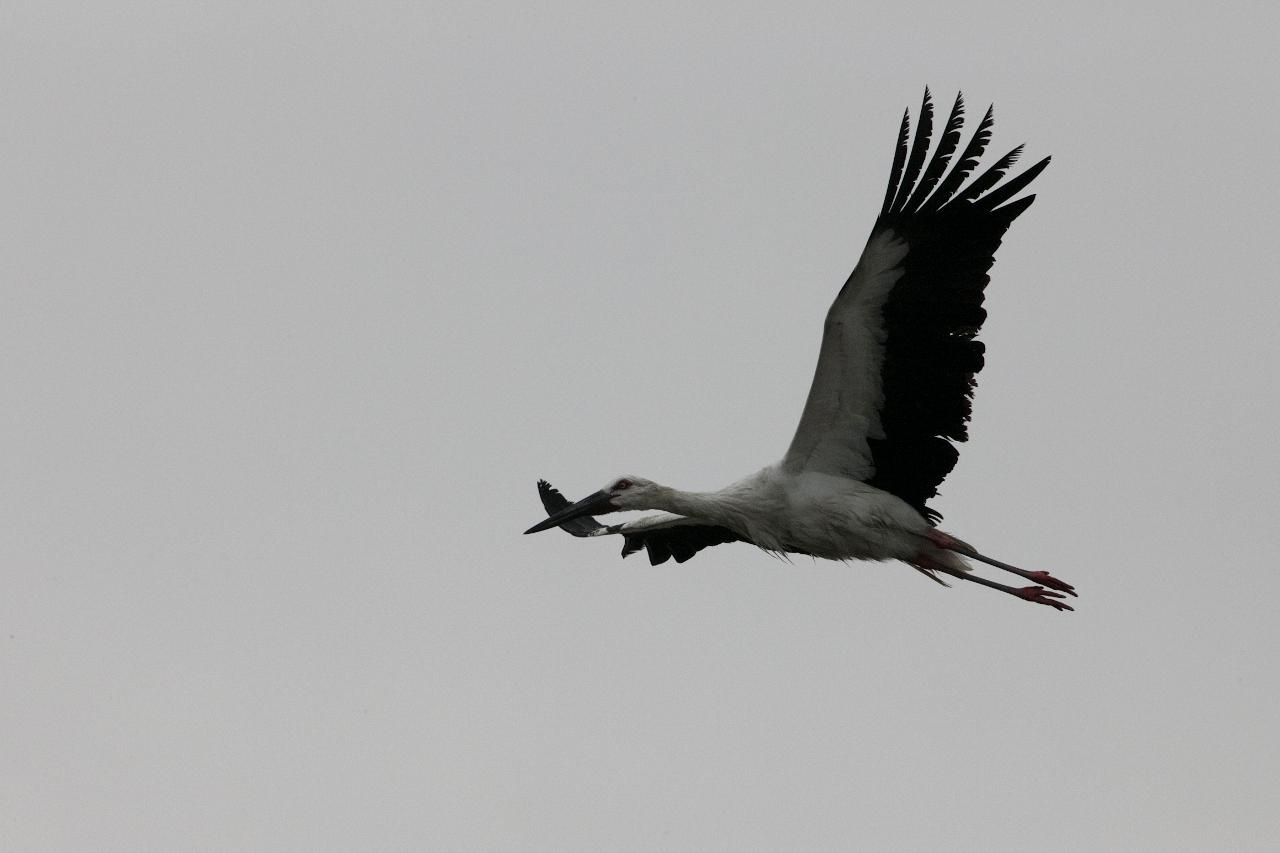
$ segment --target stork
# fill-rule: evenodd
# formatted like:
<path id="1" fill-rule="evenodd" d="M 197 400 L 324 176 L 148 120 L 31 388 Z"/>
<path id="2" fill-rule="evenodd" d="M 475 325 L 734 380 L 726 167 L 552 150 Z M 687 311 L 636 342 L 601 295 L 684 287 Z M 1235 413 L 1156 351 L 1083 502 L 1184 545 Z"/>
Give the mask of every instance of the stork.
<path id="1" fill-rule="evenodd" d="M 1063 599 L 1075 588 L 1044 571 L 1029 571 L 992 558 L 936 526 L 942 515 L 926 504 L 958 460 L 954 442 L 966 441 L 975 377 L 984 363 L 984 346 L 976 337 L 986 316 L 982 304 L 993 256 L 1011 222 L 1032 205 L 1034 194 L 1013 200 L 1050 162 L 1048 156 L 1012 179 L 1003 180 L 1023 150 L 1019 145 L 967 184 L 990 140 L 994 113 L 990 106 L 951 170 L 946 170 L 960 144 L 964 122 L 964 99 L 958 95 L 932 156 L 933 104 L 927 87 L 913 139 L 909 111 L 904 111 L 882 207 L 860 259 L 826 315 L 817 368 L 796 433 L 783 459 L 714 493 L 685 492 L 633 475 L 614 477 L 600 490 L 572 504 L 544 480 L 537 485 L 548 517 L 524 532 L 532 533 L 558 526 L 578 537 L 621 535 L 623 557 L 644 548 L 655 566 L 671 558 L 681 563 L 708 546 L 741 540 L 780 555 L 797 554 L 834 560 L 900 560 L 946 586 L 942 576 L 965 580 L 1059 610 L 1073 610 Z M 1016 587 L 976 575 L 967 560 L 975 560 L 1029 580 L 1032 585 Z M 614 525 L 602 525 L 593 516 L 623 510 L 657 510 L 661 513 Z"/>

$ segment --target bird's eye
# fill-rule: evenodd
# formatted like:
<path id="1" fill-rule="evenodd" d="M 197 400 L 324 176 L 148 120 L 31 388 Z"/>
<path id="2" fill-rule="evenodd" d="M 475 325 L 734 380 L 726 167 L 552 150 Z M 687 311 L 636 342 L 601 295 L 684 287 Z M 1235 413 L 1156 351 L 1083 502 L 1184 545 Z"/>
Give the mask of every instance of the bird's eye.
<path id="1" fill-rule="evenodd" d="M 623 479 L 614 484 L 614 489 L 619 491 L 627 489 L 633 485 L 629 480 Z"/>

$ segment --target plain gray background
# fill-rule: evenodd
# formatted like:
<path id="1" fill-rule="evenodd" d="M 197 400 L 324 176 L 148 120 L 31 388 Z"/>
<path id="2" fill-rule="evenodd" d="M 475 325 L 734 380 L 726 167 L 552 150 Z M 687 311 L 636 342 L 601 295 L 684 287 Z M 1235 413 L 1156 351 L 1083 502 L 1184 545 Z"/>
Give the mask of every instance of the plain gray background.
<path id="1" fill-rule="evenodd" d="M 0 587 L 0 831 L 6 850 L 875 851 L 1263 851 L 1278 843 L 1277 500 L 1277 36 L 1274 3 L 1198 4 L 663 4 L 7 3 L 0 10 Z M 718 487 L 779 457 L 789 441 L 812 373 L 823 312 L 859 254 L 881 199 L 899 117 L 928 83 L 944 107 L 963 88 L 973 121 L 996 101 L 995 155 L 1025 140 L 1029 159 L 1053 153 L 1036 205 L 1012 228 L 995 266 L 972 438 L 938 502 L 948 528 L 995 556 L 1056 573 L 1079 586 L 1078 613 L 1060 614 L 969 585 L 945 591 L 900 564 L 782 563 L 743 545 L 715 547 L 682 566 L 618 560 L 616 543 L 519 534 L 541 516 L 533 482 L 545 476 L 575 499 L 625 471 L 693 490 Z"/>

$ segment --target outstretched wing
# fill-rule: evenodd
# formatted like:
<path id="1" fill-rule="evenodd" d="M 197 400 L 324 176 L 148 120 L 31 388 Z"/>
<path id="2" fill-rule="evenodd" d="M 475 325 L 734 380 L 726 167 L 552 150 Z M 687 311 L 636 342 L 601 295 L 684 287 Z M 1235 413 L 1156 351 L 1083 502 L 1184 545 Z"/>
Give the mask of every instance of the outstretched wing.
<path id="1" fill-rule="evenodd" d="M 693 557 L 700 550 L 715 545 L 748 540 L 728 528 L 674 515 L 663 514 L 643 518 L 609 528 L 610 532 L 616 532 L 624 536 L 624 546 L 621 553 L 624 558 L 642 548 L 646 550 L 651 565 L 658 565 L 673 557 L 677 563 L 682 563 Z"/>
<path id="2" fill-rule="evenodd" d="M 678 563 L 684 563 L 700 550 L 714 545 L 747 540 L 727 528 L 671 514 L 663 514 L 646 517 L 622 524 L 606 526 L 591 517 L 578 517 L 558 526 L 576 537 L 588 537 L 615 534 L 625 537 L 621 555 L 625 557 L 642 549 L 646 549 L 651 565 L 658 565 L 672 558 Z M 545 480 L 538 480 L 538 492 L 549 517 L 570 504 L 561 493 Z"/>
<path id="3" fill-rule="evenodd" d="M 883 206 L 860 260 L 827 314 L 817 369 L 797 432 L 783 461 L 785 470 L 822 472 L 856 479 L 897 495 L 933 521 L 941 516 L 925 505 L 959 458 L 952 441 L 966 441 L 975 377 L 983 365 L 984 346 L 975 338 L 984 320 L 983 295 L 995 251 L 1012 221 L 1032 204 L 1034 195 L 1009 202 L 1049 164 L 1048 156 L 1013 179 L 1000 182 L 1022 151 L 1020 145 L 962 189 L 987 146 L 993 123 L 990 107 L 949 173 L 946 169 L 959 145 L 965 112 L 962 96 L 958 97 L 931 159 L 927 157 L 932 136 L 933 104 L 926 88 L 915 137 L 909 147 L 910 113 L 904 113 Z"/>

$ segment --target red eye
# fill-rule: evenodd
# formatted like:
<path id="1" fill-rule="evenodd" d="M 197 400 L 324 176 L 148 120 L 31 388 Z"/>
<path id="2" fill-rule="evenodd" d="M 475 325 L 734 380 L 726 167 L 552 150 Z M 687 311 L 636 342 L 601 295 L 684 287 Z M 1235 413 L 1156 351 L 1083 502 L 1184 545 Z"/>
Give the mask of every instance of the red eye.
<path id="1" fill-rule="evenodd" d="M 624 479 L 619 481 L 614 485 L 615 490 L 624 490 L 630 488 L 633 484 L 628 480 Z"/>

